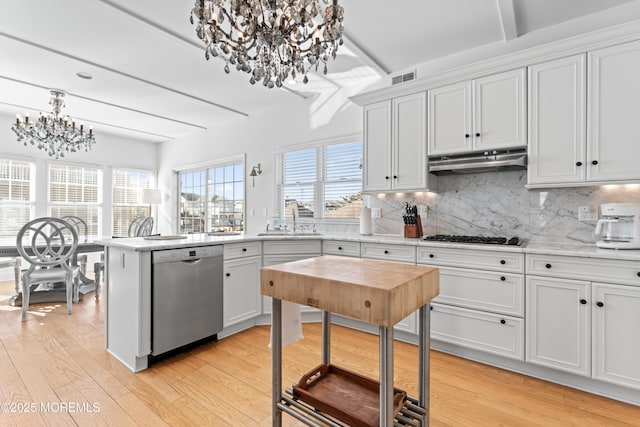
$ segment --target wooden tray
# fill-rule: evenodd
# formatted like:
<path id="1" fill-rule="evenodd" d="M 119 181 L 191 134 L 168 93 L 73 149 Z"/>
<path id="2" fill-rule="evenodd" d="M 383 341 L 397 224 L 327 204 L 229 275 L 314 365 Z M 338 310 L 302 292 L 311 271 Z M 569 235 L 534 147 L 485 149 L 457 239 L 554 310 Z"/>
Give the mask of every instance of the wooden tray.
<path id="1" fill-rule="evenodd" d="M 295 398 L 312 406 L 317 410 L 325 413 L 353 427 L 379 427 L 379 382 L 336 366 L 323 364 L 304 375 L 297 384 L 293 386 L 293 394 Z M 394 409 L 394 415 L 398 413 L 401 408 L 406 397 L 406 392 L 394 387 L 393 405 Z"/>

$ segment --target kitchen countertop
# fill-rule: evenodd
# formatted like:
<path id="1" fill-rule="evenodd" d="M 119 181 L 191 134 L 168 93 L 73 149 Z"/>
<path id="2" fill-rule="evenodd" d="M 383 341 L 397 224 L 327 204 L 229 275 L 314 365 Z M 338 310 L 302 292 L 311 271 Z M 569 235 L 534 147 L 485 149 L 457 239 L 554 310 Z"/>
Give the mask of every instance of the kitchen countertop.
<path id="1" fill-rule="evenodd" d="M 414 246 L 437 247 L 452 249 L 458 249 L 496 251 L 581 257 L 640 261 L 640 250 L 626 250 L 604 249 L 598 248 L 593 244 L 560 243 L 554 242 L 525 242 L 520 246 L 453 243 L 406 238 L 398 235 L 373 235 L 367 236 L 356 234 L 336 234 L 328 233 L 318 234 L 278 235 L 262 236 L 241 233 L 237 235 L 212 236 L 204 234 L 188 234 L 185 239 L 171 240 L 146 240 L 142 237 L 124 238 L 112 238 L 98 239 L 95 243 L 138 251 L 149 251 L 189 247 L 205 246 L 217 244 L 240 243 L 250 241 L 312 240 L 338 240 L 365 243 L 394 244 Z"/>

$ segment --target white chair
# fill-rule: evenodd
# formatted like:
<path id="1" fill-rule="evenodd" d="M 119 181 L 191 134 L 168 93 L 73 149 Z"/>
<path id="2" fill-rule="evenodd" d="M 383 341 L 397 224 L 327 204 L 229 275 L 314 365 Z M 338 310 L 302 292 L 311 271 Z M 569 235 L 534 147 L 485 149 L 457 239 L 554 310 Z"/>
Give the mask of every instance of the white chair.
<path id="1" fill-rule="evenodd" d="M 21 273 L 20 268 L 21 266 L 21 262 L 20 258 L 10 257 L 2 257 L 0 260 L 0 268 L 11 268 L 14 270 L 15 290 L 17 295 L 20 291 L 20 277 Z"/>
<path id="2" fill-rule="evenodd" d="M 64 282 L 66 287 L 67 312 L 71 315 L 74 284 L 74 280 L 78 277 L 79 267 L 70 265 L 69 261 L 76 251 L 78 244 L 78 235 L 74 227 L 66 221 L 59 218 L 44 217 L 30 221 L 22 227 L 17 236 L 17 249 L 23 259 L 31 265 L 22 276 L 22 321 L 26 320 L 28 309 L 31 286 L 46 283 Z"/>

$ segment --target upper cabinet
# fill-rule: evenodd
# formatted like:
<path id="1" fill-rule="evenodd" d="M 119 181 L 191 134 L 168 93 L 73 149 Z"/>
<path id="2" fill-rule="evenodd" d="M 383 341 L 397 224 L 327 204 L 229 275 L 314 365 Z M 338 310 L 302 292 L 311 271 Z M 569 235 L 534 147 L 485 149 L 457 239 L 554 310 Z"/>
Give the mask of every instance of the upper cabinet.
<path id="1" fill-rule="evenodd" d="M 426 93 L 422 92 L 364 106 L 364 192 L 404 191 L 423 191 L 427 189 L 426 119 L 426 113 L 425 109 L 426 99 Z"/>
<path id="2" fill-rule="evenodd" d="M 529 67 L 528 90 L 529 111 L 528 184 L 543 184 L 563 182 L 568 183 L 585 182 L 587 169 L 586 154 L 586 57 L 582 54 Z"/>
<path id="3" fill-rule="evenodd" d="M 640 73 L 640 42 L 633 42 L 595 51 L 589 54 L 590 78 L 588 93 L 588 114 L 587 161 L 591 166 L 587 171 L 587 181 L 636 180 L 640 178 L 640 167 L 637 160 L 640 155 L 640 145 L 636 128 L 640 115 L 640 84 L 638 80 Z"/>
<path id="4" fill-rule="evenodd" d="M 428 91 L 428 155 L 446 155 L 521 147 L 526 146 L 526 102 L 525 69 L 519 69 L 434 89 Z"/>
<path id="5" fill-rule="evenodd" d="M 634 181 L 640 179 L 640 168 L 636 160 L 640 154 L 640 146 L 635 139 L 635 125 L 640 115 L 640 86 L 636 78 L 640 73 L 640 42 L 633 42 L 593 51 L 588 54 L 569 57 L 529 67 L 529 138 L 528 187 L 548 187 L 562 185 L 595 185 L 616 182 Z"/>

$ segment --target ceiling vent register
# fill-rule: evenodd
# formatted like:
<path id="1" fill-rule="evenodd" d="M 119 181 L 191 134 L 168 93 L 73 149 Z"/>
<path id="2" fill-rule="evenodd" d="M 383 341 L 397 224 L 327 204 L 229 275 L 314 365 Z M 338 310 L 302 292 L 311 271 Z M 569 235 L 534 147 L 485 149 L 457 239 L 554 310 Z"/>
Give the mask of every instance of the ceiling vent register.
<path id="1" fill-rule="evenodd" d="M 417 79 L 416 78 L 416 71 L 413 71 L 408 73 L 395 76 L 392 77 L 392 85 L 394 85 Z"/>

